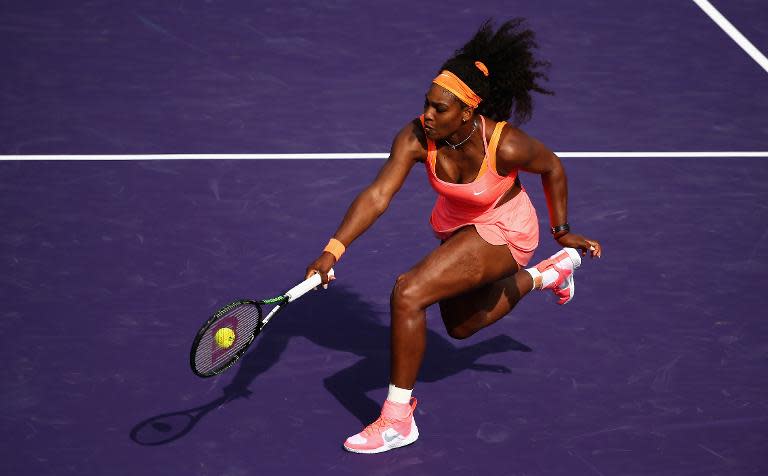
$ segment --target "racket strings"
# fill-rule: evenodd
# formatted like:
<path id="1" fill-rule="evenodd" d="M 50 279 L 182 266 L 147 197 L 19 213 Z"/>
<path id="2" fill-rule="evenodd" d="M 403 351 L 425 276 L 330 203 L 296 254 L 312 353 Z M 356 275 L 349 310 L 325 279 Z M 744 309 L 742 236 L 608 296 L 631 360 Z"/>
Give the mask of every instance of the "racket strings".
<path id="1" fill-rule="evenodd" d="M 248 345 L 260 325 L 261 315 L 259 307 L 254 303 L 243 303 L 233 307 L 219 317 L 205 332 L 200 340 L 195 352 L 195 367 L 198 372 L 205 375 L 212 375 L 231 365 L 231 361 L 239 351 Z M 223 327 L 228 327 L 235 322 L 235 339 L 230 348 L 222 349 L 215 341 L 215 332 Z"/>

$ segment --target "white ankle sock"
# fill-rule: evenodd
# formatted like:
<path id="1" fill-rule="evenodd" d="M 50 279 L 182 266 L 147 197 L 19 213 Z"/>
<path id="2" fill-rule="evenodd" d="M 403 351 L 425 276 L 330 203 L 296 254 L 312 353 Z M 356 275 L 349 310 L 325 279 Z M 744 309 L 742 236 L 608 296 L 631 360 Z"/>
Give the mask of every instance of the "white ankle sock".
<path id="1" fill-rule="evenodd" d="M 389 384 L 389 388 L 388 393 L 387 400 L 397 403 L 405 404 L 409 404 L 411 397 L 412 393 L 412 389 L 404 389 L 397 387 L 393 384 Z"/>
<path id="2" fill-rule="evenodd" d="M 535 267 L 525 269 L 531 276 L 533 280 L 534 284 L 534 289 L 543 289 L 552 284 L 559 276 L 557 271 L 553 269 L 546 269 L 543 273 L 538 271 Z"/>

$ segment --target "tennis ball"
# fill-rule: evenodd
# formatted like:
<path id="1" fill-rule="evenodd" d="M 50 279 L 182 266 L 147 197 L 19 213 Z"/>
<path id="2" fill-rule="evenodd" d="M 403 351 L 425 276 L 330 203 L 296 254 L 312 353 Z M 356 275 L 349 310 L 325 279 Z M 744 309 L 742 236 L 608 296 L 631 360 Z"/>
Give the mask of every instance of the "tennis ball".
<path id="1" fill-rule="evenodd" d="M 231 347 L 236 339 L 236 335 L 233 329 L 227 327 L 223 327 L 216 331 L 214 336 L 214 340 L 218 346 L 225 349 Z"/>

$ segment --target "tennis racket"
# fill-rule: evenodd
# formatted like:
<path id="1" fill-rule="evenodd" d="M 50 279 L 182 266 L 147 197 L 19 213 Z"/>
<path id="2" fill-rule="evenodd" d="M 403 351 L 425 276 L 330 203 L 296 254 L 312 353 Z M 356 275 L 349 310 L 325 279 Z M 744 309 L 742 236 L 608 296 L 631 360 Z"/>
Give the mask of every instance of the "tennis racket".
<path id="1" fill-rule="evenodd" d="M 190 354 L 190 364 L 194 373 L 201 377 L 211 377 L 221 373 L 230 367 L 241 357 L 270 320 L 276 316 L 287 305 L 321 284 L 321 275 L 315 274 L 278 297 L 260 300 L 238 300 L 230 303 L 218 310 L 202 325 L 193 342 Z M 271 311 L 263 318 L 262 305 L 276 304 Z M 328 273 L 328 277 L 334 277 L 332 268 Z"/>

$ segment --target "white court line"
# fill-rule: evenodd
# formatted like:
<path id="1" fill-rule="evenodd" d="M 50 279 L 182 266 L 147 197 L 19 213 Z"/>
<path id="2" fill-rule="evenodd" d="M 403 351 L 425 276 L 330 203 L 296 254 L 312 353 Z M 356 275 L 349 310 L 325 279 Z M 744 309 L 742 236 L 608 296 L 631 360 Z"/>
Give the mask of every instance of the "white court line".
<path id="1" fill-rule="evenodd" d="M 303 154 L 134 154 L 112 155 L 0 155 L 0 161 L 49 161 L 53 160 L 72 161 L 129 161 L 152 160 L 290 160 L 294 159 L 315 160 L 356 159 L 388 159 L 389 153 L 305 153 Z M 743 157 L 754 158 L 768 158 L 768 151 L 711 151 L 687 152 L 596 152 L 555 152 L 560 158 L 739 158 Z"/>
<path id="2" fill-rule="evenodd" d="M 707 0 L 693 0 L 706 14 L 748 54 L 768 73 L 768 58 L 764 55 L 745 37 Z"/>

